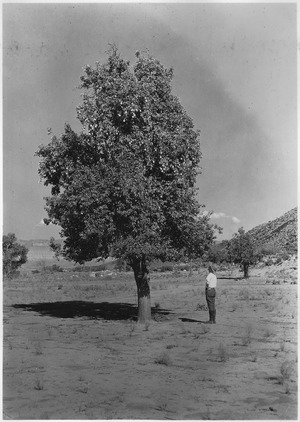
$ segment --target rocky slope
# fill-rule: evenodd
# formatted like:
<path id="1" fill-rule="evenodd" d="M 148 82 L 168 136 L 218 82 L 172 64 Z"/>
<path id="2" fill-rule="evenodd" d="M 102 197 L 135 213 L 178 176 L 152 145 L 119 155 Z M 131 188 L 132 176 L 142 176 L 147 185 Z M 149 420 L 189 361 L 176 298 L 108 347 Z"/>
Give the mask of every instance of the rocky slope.
<path id="1" fill-rule="evenodd" d="M 257 247 L 262 247 L 275 250 L 273 252 L 285 251 L 291 254 L 297 253 L 297 233 L 298 229 L 297 218 L 297 207 L 295 207 L 278 218 L 255 227 L 248 232 L 254 241 Z"/>

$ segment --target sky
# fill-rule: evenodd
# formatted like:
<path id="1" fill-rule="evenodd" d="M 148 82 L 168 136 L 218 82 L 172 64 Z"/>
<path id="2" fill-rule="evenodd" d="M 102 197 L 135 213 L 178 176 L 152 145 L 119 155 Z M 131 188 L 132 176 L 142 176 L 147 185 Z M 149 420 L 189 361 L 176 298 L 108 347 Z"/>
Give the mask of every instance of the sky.
<path id="1" fill-rule="evenodd" d="M 201 164 L 202 172 L 197 179 L 198 199 L 207 212 L 213 212 L 210 220 L 224 228 L 220 239 L 230 239 L 240 226 L 247 230 L 280 216 L 297 205 L 297 19 L 296 3 L 112 3 L 41 3 L 3 3 L 2 15 L 3 43 L 2 59 L 3 159 L 3 233 L 14 232 L 18 239 L 46 239 L 59 236 L 59 227 L 45 226 L 41 220 L 46 217 L 44 197 L 50 195 L 50 188 L 43 185 L 38 176 L 39 158 L 34 156 L 39 145 L 49 143 L 48 127 L 57 137 L 63 132 L 65 122 L 69 122 L 74 130 L 79 132 L 81 128 L 76 116 L 76 108 L 81 102 L 79 85 L 84 66 L 106 61 L 109 44 L 115 43 L 123 57 L 134 63 L 136 51 L 148 51 L 166 66 L 174 68 L 173 91 L 201 133 L 200 137 L 202 156 Z"/>

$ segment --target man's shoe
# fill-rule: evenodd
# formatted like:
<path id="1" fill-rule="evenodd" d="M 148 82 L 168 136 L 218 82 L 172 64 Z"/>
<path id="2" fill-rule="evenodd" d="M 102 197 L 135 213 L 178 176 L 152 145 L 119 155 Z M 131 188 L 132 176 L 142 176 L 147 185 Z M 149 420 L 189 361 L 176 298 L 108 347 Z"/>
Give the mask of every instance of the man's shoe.
<path id="1" fill-rule="evenodd" d="M 213 322 L 213 312 L 211 311 L 209 311 L 209 321 L 205 322 L 208 324 L 212 324 Z"/>

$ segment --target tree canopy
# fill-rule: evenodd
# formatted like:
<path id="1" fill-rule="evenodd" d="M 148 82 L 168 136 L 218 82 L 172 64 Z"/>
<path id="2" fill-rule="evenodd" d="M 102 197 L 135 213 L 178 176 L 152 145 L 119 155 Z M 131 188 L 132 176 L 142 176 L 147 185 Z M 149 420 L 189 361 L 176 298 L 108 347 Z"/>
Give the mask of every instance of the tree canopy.
<path id="1" fill-rule="evenodd" d="M 24 246 L 18 243 L 15 234 L 9 232 L 8 235 L 3 235 L 3 274 L 9 277 L 12 277 L 20 266 L 27 262 L 27 257 L 28 249 Z"/>
<path id="2" fill-rule="evenodd" d="M 181 105 L 177 97 L 171 94 L 172 69 L 166 69 L 157 59 L 137 53 L 137 61 L 133 68 L 121 58 L 117 50 L 113 47 L 105 64 L 96 63 L 95 68 L 85 66 L 85 74 L 80 78 L 83 91 L 83 101 L 76 110 L 83 129 L 78 135 L 66 123 L 64 134 L 59 138 L 54 136 L 48 145 L 39 147 L 37 154 L 41 158 L 39 173 L 47 185 L 52 185 L 51 196 L 46 199 L 46 207 L 49 217 L 45 223 L 51 222 L 62 227 L 61 235 L 66 238 L 63 252 L 66 257 L 78 262 L 84 262 L 97 257 L 118 256 L 131 261 L 137 256 L 146 255 L 148 259 L 158 258 L 167 259 L 201 254 L 214 239 L 214 227 L 210 225 L 208 216 L 199 216 L 200 207 L 195 198 L 195 183 L 201 157 L 198 131 L 194 130 L 193 122 Z"/>

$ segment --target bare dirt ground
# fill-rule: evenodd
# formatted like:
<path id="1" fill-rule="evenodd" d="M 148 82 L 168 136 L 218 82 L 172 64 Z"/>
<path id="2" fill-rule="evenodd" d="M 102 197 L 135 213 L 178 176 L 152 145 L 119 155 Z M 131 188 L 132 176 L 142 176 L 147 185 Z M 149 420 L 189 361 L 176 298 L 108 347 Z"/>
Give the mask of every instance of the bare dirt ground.
<path id="1" fill-rule="evenodd" d="M 249 280 L 242 280 L 239 272 L 218 272 L 217 307 L 217 325 L 204 324 L 209 314 L 205 308 L 204 286 L 206 271 L 202 269 L 191 274 L 155 273 L 151 275 L 151 298 L 154 321 L 149 325 L 136 325 L 136 292 L 132 273 L 97 274 L 89 273 L 22 274 L 18 279 L 4 282 L 3 325 L 4 346 L 3 357 L 3 419 L 12 419 L 220 419 L 224 420 L 245 419 L 297 419 L 297 270 L 294 263 L 286 262 L 279 266 L 251 269 Z"/>

